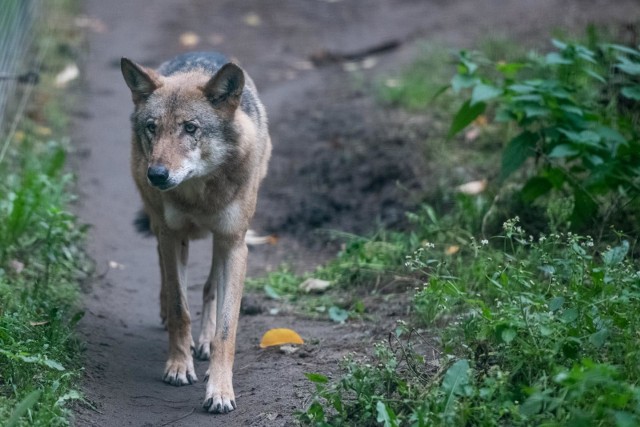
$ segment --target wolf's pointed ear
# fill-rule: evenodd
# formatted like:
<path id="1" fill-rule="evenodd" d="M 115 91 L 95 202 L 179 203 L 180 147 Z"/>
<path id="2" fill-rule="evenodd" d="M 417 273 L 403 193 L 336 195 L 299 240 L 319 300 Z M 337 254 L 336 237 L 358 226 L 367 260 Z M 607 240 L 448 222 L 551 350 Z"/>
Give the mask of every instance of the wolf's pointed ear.
<path id="1" fill-rule="evenodd" d="M 147 98 L 152 92 L 159 88 L 162 84 L 158 75 L 155 71 L 146 68 L 124 57 L 121 60 L 121 68 L 124 79 L 127 85 L 131 90 L 134 103 L 140 102 Z"/>
<path id="2" fill-rule="evenodd" d="M 215 106 L 230 108 L 233 112 L 239 105 L 245 81 L 243 70 L 235 64 L 231 63 L 227 63 L 209 80 L 202 90 L 209 101 Z"/>

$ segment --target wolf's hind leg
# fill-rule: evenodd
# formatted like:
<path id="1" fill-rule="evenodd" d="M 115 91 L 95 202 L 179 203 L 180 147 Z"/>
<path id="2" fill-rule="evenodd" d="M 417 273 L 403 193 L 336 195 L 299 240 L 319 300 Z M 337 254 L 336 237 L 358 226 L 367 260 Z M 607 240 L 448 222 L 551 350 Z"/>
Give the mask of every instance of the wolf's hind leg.
<path id="1" fill-rule="evenodd" d="M 211 352 L 211 345 L 215 334 L 216 324 L 216 295 L 215 276 L 214 266 L 215 262 L 212 260 L 211 269 L 203 290 L 203 304 L 201 324 L 201 330 L 198 341 L 198 345 L 195 352 L 195 356 L 201 360 L 209 360 Z"/>
<path id="2" fill-rule="evenodd" d="M 167 383 L 178 386 L 194 383 L 197 379 L 195 374 L 191 352 L 192 343 L 190 314 L 184 289 L 186 288 L 188 251 L 188 239 L 168 230 L 162 230 L 158 236 L 160 256 L 162 267 L 163 281 L 165 285 L 165 296 L 167 320 L 167 325 L 169 333 L 169 356 L 165 368 L 163 379 Z"/>

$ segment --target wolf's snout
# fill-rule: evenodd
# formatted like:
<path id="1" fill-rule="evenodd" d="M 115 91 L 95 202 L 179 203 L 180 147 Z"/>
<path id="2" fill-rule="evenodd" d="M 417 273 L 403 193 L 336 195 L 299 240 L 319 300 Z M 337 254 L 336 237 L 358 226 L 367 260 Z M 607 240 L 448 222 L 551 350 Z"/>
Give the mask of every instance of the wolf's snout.
<path id="1" fill-rule="evenodd" d="M 161 187 L 167 184 L 169 176 L 169 170 L 165 166 L 161 165 L 153 165 L 148 168 L 147 176 L 149 181 L 152 185 Z"/>

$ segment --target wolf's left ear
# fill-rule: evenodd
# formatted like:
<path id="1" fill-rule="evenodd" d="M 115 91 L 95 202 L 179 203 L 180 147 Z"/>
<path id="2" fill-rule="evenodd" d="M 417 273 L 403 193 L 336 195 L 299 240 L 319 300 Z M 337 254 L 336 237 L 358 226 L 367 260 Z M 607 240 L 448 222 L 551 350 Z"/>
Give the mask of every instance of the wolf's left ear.
<path id="1" fill-rule="evenodd" d="M 207 83 L 203 89 L 204 94 L 207 98 L 214 106 L 218 106 L 230 108 L 234 111 L 239 105 L 245 81 L 243 70 L 235 64 L 231 63 L 226 63 Z"/>
<path id="2" fill-rule="evenodd" d="M 132 92 L 133 101 L 136 103 L 140 102 L 147 98 L 152 92 L 159 88 L 162 84 L 159 77 L 155 71 L 146 68 L 124 57 L 121 60 L 121 70 L 126 83 Z"/>

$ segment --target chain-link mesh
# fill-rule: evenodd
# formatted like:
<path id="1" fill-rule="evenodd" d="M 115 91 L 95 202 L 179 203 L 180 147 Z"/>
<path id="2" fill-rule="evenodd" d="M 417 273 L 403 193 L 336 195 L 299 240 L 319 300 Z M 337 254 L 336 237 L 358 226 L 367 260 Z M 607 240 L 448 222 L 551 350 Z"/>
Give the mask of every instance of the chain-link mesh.
<path id="1" fill-rule="evenodd" d="M 10 111 L 9 107 L 12 103 L 12 99 L 16 94 L 16 90 L 19 80 L 28 80 L 28 56 L 32 52 L 38 14 L 40 10 L 40 0 L 0 0 L 0 135 L 4 135 L 8 128 L 8 124 L 12 122 L 17 111 Z"/>

